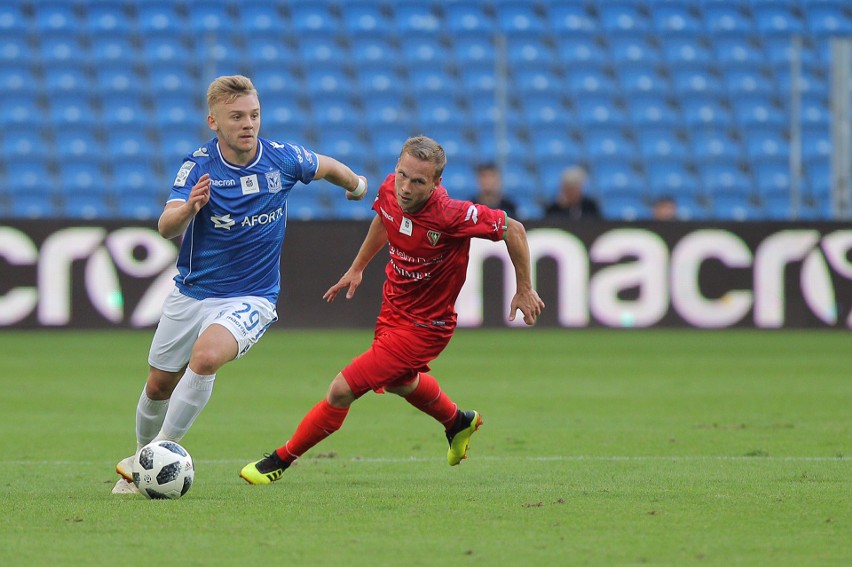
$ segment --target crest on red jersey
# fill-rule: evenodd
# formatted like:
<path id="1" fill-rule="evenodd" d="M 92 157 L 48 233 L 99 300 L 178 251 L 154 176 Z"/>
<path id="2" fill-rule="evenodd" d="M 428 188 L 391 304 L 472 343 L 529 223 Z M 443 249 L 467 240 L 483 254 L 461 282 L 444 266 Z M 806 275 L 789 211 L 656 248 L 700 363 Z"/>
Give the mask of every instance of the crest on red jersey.
<path id="1" fill-rule="evenodd" d="M 441 235 L 442 234 L 438 232 L 433 230 L 429 230 L 427 233 L 427 236 L 432 246 L 436 246 Z"/>

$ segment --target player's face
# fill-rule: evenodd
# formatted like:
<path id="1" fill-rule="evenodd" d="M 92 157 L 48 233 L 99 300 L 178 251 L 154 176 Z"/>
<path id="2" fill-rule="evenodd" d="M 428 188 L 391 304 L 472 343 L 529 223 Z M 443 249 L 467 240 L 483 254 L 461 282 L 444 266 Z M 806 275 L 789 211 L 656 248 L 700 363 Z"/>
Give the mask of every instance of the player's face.
<path id="1" fill-rule="evenodd" d="M 225 158 L 237 164 L 244 165 L 248 163 L 256 156 L 257 138 L 260 125 L 260 107 L 258 97 L 253 94 L 238 97 L 232 101 L 219 103 L 213 106 L 208 121 L 210 128 L 217 133 L 221 149 Z"/>
<path id="2" fill-rule="evenodd" d="M 398 204 L 404 212 L 413 213 L 420 210 L 441 182 L 441 178 L 435 178 L 435 166 L 432 162 L 420 160 L 410 154 L 404 153 L 400 158 L 396 166 L 395 191 Z"/>

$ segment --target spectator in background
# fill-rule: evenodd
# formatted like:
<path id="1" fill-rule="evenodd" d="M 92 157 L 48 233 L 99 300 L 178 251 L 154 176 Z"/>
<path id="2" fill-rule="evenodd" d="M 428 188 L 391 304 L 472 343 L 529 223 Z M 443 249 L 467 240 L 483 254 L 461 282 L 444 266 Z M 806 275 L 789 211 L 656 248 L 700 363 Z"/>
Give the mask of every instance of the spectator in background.
<path id="1" fill-rule="evenodd" d="M 516 204 L 512 200 L 505 197 L 503 193 L 501 173 L 496 165 L 492 163 L 484 163 L 476 166 L 478 193 L 470 199 L 475 203 L 484 205 L 490 208 L 502 210 L 506 212 L 509 217 L 516 218 Z"/>
<path id="2" fill-rule="evenodd" d="M 661 195 L 652 203 L 652 220 L 663 221 L 677 220 L 677 207 L 675 199 L 669 195 Z"/>
<path id="3" fill-rule="evenodd" d="M 560 177 L 559 190 L 555 200 L 545 209 L 545 220 L 556 221 L 596 220 L 601 218 L 600 208 L 596 200 L 583 194 L 588 175 L 583 167 L 573 166 L 564 170 Z"/>

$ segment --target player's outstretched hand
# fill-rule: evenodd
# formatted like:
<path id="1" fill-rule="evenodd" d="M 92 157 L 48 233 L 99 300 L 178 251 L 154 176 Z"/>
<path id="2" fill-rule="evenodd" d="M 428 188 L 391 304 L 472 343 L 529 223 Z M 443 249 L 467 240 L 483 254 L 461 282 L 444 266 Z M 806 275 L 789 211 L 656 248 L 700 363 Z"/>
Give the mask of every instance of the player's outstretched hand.
<path id="1" fill-rule="evenodd" d="M 198 181 L 191 190 L 189 197 L 186 204 L 191 207 L 194 213 L 196 213 L 209 202 L 210 196 L 210 175 L 206 173 L 200 177 Z"/>
<path id="2" fill-rule="evenodd" d="M 362 272 L 350 269 L 343 275 L 337 283 L 330 287 L 328 291 L 326 291 L 323 297 L 328 303 L 331 303 L 342 289 L 347 288 L 346 299 L 351 299 L 354 295 L 362 280 Z"/>
<path id="3" fill-rule="evenodd" d="M 524 321 L 528 325 L 534 325 L 545 305 L 534 288 L 529 290 L 519 291 L 513 297 L 510 308 L 509 320 L 514 321 L 518 309 L 522 312 Z"/>

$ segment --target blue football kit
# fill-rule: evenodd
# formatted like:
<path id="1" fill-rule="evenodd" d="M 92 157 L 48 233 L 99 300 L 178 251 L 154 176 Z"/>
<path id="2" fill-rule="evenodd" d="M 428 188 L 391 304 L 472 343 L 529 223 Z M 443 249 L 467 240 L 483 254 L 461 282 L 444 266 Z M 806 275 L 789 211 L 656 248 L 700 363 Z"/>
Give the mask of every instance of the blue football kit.
<path id="1" fill-rule="evenodd" d="M 297 182 L 310 183 L 317 172 L 318 158 L 315 153 L 301 146 L 258 138 L 257 157 L 245 167 L 226 162 L 215 137 L 186 157 L 175 179 L 168 201 L 178 200 L 187 201 L 192 188 L 204 173 L 210 176 L 210 199 L 189 224 L 181 244 L 177 264 L 176 285 L 182 294 L 197 299 L 254 296 L 264 297 L 275 305 L 280 289 L 280 255 L 286 228 L 288 195 Z"/>

